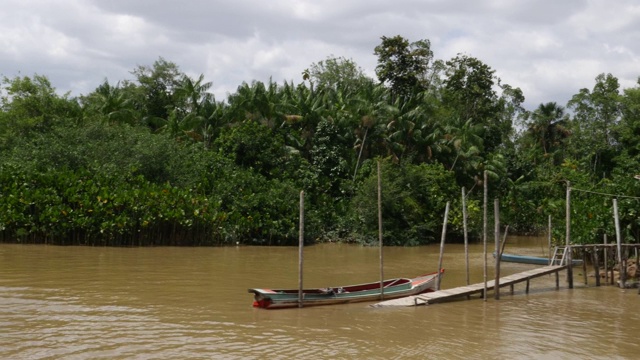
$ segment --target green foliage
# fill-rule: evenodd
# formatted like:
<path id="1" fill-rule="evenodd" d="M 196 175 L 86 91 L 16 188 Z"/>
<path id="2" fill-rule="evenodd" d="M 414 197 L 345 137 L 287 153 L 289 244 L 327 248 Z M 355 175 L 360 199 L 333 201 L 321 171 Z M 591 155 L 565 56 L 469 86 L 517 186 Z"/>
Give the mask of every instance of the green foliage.
<path id="1" fill-rule="evenodd" d="M 411 246 L 430 243 L 439 238 L 439 232 L 442 226 L 444 212 L 447 201 L 459 198 L 459 189 L 455 184 L 453 174 L 443 169 L 441 165 L 430 165 L 394 164 L 385 160 L 382 164 L 382 185 L 383 243 L 389 245 Z M 377 174 L 373 169 L 367 169 L 370 173 L 353 199 L 354 227 L 359 235 L 355 236 L 359 241 L 367 243 L 376 243 L 378 235 Z M 453 233 L 457 232 L 454 226 Z"/>
<path id="2" fill-rule="evenodd" d="M 564 113 L 564 108 L 558 105 L 554 102 L 550 102 L 545 104 L 540 104 L 538 108 L 531 114 L 530 119 L 526 124 L 527 128 L 521 139 L 524 145 L 530 149 L 529 155 L 529 160 L 537 164 L 551 163 L 556 166 L 561 164 L 567 154 L 567 143 L 571 133 L 568 128 L 569 117 Z"/>
<path id="3" fill-rule="evenodd" d="M 10 241 L 105 245 L 197 245 L 230 244 L 290 245 L 297 243 L 298 200 L 301 189 L 305 191 L 306 243 L 321 240 L 377 242 L 377 190 L 376 159 L 383 158 L 383 232 L 386 245 L 419 245 L 437 240 L 441 233 L 442 217 L 447 200 L 451 203 L 447 238 L 462 239 L 460 187 L 466 187 L 472 241 L 480 231 L 480 203 L 484 172 L 488 173 L 490 197 L 500 199 L 501 221 L 517 233 L 533 233 L 546 227 L 548 216 L 552 217 L 556 242 L 563 242 L 566 183 L 572 183 L 572 242 L 597 242 L 604 234 L 613 235 L 610 194 L 618 195 L 621 224 L 626 241 L 636 241 L 640 233 L 637 198 L 640 194 L 640 93 L 638 86 L 620 92 L 618 80 L 610 74 L 598 76 L 592 90 L 582 89 L 569 101 L 570 115 L 554 102 L 545 102 L 532 112 L 523 110 L 524 92 L 501 82 L 490 66 L 471 56 L 459 55 L 448 61 L 434 59 L 428 39 L 412 43 L 399 36 L 383 38 L 374 51 L 378 58 L 376 73 L 381 83 L 374 83 L 353 61 L 338 57 L 326 58 L 303 72 L 303 83 L 245 82 L 223 102 L 216 102 L 203 75 L 193 78 L 182 73 L 177 65 L 160 58 L 151 66 L 139 66 L 132 71 L 136 81 L 104 82 L 92 92 L 75 99 L 58 95 L 45 76 L 3 78 L 0 101 L 0 239 Z M 520 134 L 514 133 L 513 122 L 523 120 Z"/>
<path id="4" fill-rule="evenodd" d="M 287 150 L 284 145 L 284 141 L 278 133 L 256 122 L 250 120 L 238 124 L 238 126 L 223 130 L 222 134 L 214 142 L 213 147 L 222 155 L 227 156 L 237 165 L 244 168 L 250 168 L 263 175 L 269 177 L 278 177 L 286 167 L 286 163 L 288 155 Z"/>
<path id="5" fill-rule="evenodd" d="M 381 83 L 389 83 L 394 97 L 398 97 L 403 98 L 408 95 L 417 90 L 423 90 L 428 86 L 427 81 L 430 62 L 433 58 L 433 54 L 429 40 L 421 40 L 411 43 L 406 39 L 398 35 L 390 38 L 385 36 L 381 36 L 382 43 L 374 48 L 374 54 L 378 56 L 378 64 L 376 68 L 376 74 Z"/>
<path id="6" fill-rule="evenodd" d="M 576 152 L 575 156 L 580 158 L 587 163 L 590 170 L 599 175 L 604 172 L 610 173 L 612 169 L 608 166 L 615 155 L 613 148 L 615 141 L 613 131 L 620 118 L 621 100 L 618 79 L 610 74 L 601 74 L 596 77 L 596 83 L 591 91 L 585 88 L 581 89 L 568 103 L 568 107 L 574 110 L 575 114 L 571 127 L 573 132 L 572 141 L 572 149 Z"/>
<path id="7" fill-rule="evenodd" d="M 330 57 L 325 60 L 312 64 L 310 68 L 305 70 L 306 78 L 303 80 L 308 80 L 313 88 L 324 89 L 326 88 L 336 90 L 357 92 L 360 87 L 371 80 L 365 76 L 364 71 L 352 60 L 341 57 Z"/>
<path id="8" fill-rule="evenodd" d="M 0 146 L 11 146 L 17 138 L 30 136 L 34 132 L 46 132 L 58 121 L 77 117 L 80 113 L 80 107 L 76 101 L 65 96 L 58 96 L 46 76 L 35 75 L 31 77 L 16 77 L 12 79 L 4 77 L 2 81 L 2 88 L 0 92 Z"/>

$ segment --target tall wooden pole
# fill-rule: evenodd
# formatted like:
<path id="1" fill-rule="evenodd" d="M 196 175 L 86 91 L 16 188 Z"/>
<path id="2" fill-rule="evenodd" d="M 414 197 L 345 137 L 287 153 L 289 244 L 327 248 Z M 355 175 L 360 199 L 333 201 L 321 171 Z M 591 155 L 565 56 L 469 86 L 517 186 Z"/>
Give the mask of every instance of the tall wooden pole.
<path id="1" fill-rule="evenodd" d="M 444 247 L 446 235 L 450 202 L 447 202 L 446 205 L 443 223 L 443 226 L 441 240 L 439 257 L 438 268 L 438 276 L 437 281 L 436 290 L 440 290 L 440 288 L 442 273 L 441 268 L 442 270 L 443 257 Z"/>
<path id="2" fill-rule="evenodd" d="M 617 201 L 616 197 L 613 200 L 613 206 L 615 225 L 616 232 L 617 252 L 617 256 L 618 262 L 620 269 L 619 273 L 620 275 L 620 285 L 619 283 L 620 288 L 625 288 L 625 273 L 626 269 L 623 269 L 622 253 L 621 248 L 621 233 L 619 219 Z"/>
<path id="3" fill-rule="evenodd" d="M 299 265 L 298 267 L 299 273 L 298 286 L 299 284 L 298 297 L 298 305 L 300 308 L 303 307 L 303 259 L 304 237 L 304 191 L 300 191 L 300 208 L 299 231 Z"/>
<path id="4" fill-rule="evenodd" d="M 383 252 L 383 237 L 382 214 L 382 197 L 381 174 L 381 165 L 379 159 L 377 164 L 378 188 L 378 219 L 379 241 L 379 252 L 380 274 L 380 299 L 383 300 L 384 298 L 384 287 Z"/>
<path id="5" fill-rule="evenodd" d="M 467 213 L 465 187 L 462 187 L 462 204 L 463 220 L 464 242 L 465 255 L 466 273 L 466 285 L 470 285 L 469 264 L 468 238 L 468 234 Z"/>
<path id="6" fill-rule="evenodd" d="M 487 172 L 485 169 L 484 174 L 484 190 L 483 213 L 483 250 L 484 254 L 483 271 L 484 286 L 483 293 L 483 300 L 486 301 L 487 299 L 487 238 L 488 224 L 487 226 L 488 218 L 487 208 L 488 206 L 488 189 Z"/>
<path id="7" fill-rule="evenodd" d="M 550 214 L 548 217 L 548 235 L 547 233 L 548 241 L 548 256 L 551 261 L 552 252 L 551 254 L 552 240 L 552 217 Z"/>
<path id="8" fill-rule="evenodd" d="M 567 181 L 566 200 L 566 224 L 565 245 L 567 249 L 567 277 L 568 287 L 573 290 L 573 281 L 572 258 L 572 251 L 570 245 L 570 237 L 571 221 L 570 210 L 571 208 L 570 203 L 571 185 L 569 181 Z"/>
<path id="9" fill-rule="evenodd" d="M 605 285 L 609 284 L 608 263 L 608 246 L 606 246 L 608 242 L 607 236 L 606 232 L 603 237 L 604 244 L 605 246 L 603 250 L 603 261 L 605 276 Z"/>
<path id="10" fill-rule="evenodd" d="M 496 197 L 494 200 L 494 227 L 495 249 L 495 273 L 494 292 L 494 296 L 495 300 L 499 300 L 500 296 L 500 288 L 499 284 L 500 274 L 500 230 L 499 207 L 499 201 Z"/>

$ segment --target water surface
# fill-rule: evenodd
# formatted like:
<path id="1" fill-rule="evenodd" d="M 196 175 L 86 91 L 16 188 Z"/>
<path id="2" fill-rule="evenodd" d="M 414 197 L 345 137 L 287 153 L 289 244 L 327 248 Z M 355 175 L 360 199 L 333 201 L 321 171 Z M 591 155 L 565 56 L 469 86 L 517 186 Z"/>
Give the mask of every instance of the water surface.
<path id="1" fill-rule="evenodd" d="M 635 290 L 623 290 L 613 287 L 584 286 L 581 267 L 574 269 L 575 289 L 567 290 L 565 272 L 561 274 L 561 289 L 556 292 L 554 275 L 532 280 L 530 294 L 524 294 L 524 284 L 516 285 L 514 294 L 503 288 L 500 301 L 477 299 L 410 308 L 373 308 L 364 303 L 298 309 L 266 310 L 252 308 L 251 287 L 297 288 L 298 248 L 276 247 L 174 248 L 125 248 L 65 247 L 38 245 L 0 245 L 0 359 L 264 359 L 327 358 L 350 359 L 460 358 L 489 359 L 499 358 L 522 359 L 631 359 L 640 354 L 636 331 L 640 330 L 640 297 Z M 323 287 L 379 280 L 379 253 L 377 248 L 332 244 L 324 244 L 305 248 L 304 287 Z M 437 270 L 439 245 L 410 248 L 384 248 L 385 277 L 412 276 Z M 466 284 L 463 245 L 446 245 L 443 264 L 446 269 L 443 289 Z M 541 238 L 510 238 L 507 251 L 533 255 L 546 255 L 546 240 Z M 483 281 L 483 245 L 470 245 L 471 283 Z M 505 275 L 530 269 L 532 265 L 504 263 L 500 273 Z M 493 258 L 489 255 L 488 278 L 493 279 Z"/>

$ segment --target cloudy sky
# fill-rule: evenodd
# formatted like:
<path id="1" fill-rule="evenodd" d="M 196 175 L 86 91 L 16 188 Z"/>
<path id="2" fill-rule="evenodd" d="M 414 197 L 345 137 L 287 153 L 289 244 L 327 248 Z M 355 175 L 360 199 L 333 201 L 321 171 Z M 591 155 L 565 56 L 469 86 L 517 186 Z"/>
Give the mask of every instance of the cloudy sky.
<path id="1" fill-rule="evenodd" d="M 448 60 L 460 53 L 478 58 L 493 68 L 502 81 L 523 90 L 527 108 L 534 108 L 542 102 L 555 101 L 562 105 L 581 88 L 593 88 L 595 76 L 601 73 L 611 73 L 619 79 L 622 87 L 634 87 L 640 74 L 640 2 L 634 0 L 274 0 L 1 0 L 0 21 L 0 74 L 9 77 L 39 74 L 47 76 L 60 92 L 70 91 L 73 96 L 89 93 L 107 78 L 111 83 L 132 78 L 131 71 L 139 65 L 151 65 L 160 57 L 177 64 L 182 71 L 194 77 L 204 74 L 218 100 L 223 100 L 244 81 L 302 81 L 301 72 L 312 64 L 332 56 L 353 59 L 370 77 L 375 77 L 376 58 L 372 51 L 382 37 L 400 35 L 411 41 L 430 39 L 436 59 Z"/>

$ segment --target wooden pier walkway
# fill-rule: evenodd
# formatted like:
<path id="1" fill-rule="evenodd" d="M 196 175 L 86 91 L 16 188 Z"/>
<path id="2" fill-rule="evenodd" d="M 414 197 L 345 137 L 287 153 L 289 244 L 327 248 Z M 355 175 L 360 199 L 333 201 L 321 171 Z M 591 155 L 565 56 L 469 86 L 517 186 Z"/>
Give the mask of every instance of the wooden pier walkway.
<path id="1" fill-rule="evenodd" d="M 485 286 L 484 282 L 476 284 L 438 291 L 391 300 L 383 301 L 370 306 L 374 307 L 413 306 L 424 305 L 447 301 L 456 298 L 479 293 L 483 293 Z M 529 281 L 530 279 L 554 273 L 556 274 L 556 288 L 559 288 L 559 272 L 567 268 L 565 265 L 554 265 L 552 266 L 547 266 L 526 271 L 503 277 L 499 279 L 499 287 L 513 286 L 514 284 L 527 281 L 526 291 L 528 294 L 529 288 Z M 495 285 L 495 280 L 487 281 L 487 290 L 493 289 Z"/>

